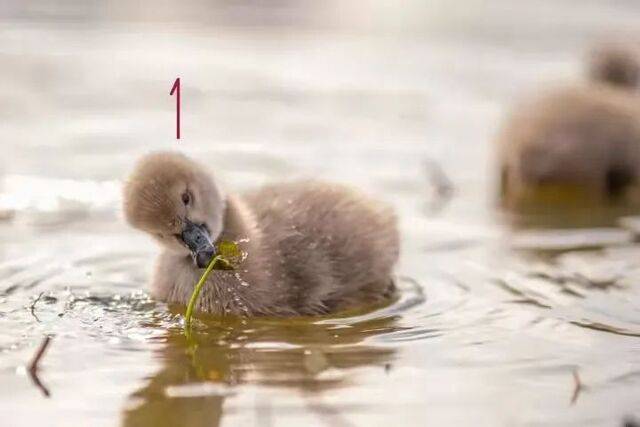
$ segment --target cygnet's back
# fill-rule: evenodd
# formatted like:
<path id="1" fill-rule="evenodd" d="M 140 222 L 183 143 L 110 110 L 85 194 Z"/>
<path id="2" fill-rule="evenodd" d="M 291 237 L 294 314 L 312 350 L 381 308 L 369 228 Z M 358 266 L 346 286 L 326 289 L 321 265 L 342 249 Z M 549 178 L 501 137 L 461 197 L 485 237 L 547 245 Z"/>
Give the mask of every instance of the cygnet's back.
<path id="1" fill-rule="evenodd" d="M 389 207 L 371 200 L 343 186 L 309 181 L 268 186 L 245 195 L 243 199 L 254 215 L 262 236 L 263 257 L 268 260 L 265 264 L 273 266 L 273 280 L 282 282 L 288 291 L 288 303 L 298 311 L 307 312 L 324 312 L 361 304 L 378 302 L 388 298 L 394 290 L 390 275 L 399 253 L 399 241 L 395 215 Z"/>

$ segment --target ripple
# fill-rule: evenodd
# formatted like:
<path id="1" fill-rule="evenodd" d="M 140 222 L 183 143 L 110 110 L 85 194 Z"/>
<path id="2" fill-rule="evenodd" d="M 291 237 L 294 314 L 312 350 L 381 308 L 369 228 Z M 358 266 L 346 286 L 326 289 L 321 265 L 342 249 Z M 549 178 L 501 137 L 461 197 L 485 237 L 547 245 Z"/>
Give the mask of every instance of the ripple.
<path id="1" fill-rule="evenodd" d="M 577 326 L 597 331 L 610 333 L 618 335 L 640 337 L 640 328 L 636 331 L 634 331 L 606 324 L 596 322 L 584 321 L 580 321 L 574 320 L 570 322 Z"/>
<path id="2" fill-rule="evenodd" d="M 607 246 L 628 244 L 634 240 L 634 236 L 632 232 L 615 228 L 592 228 L 590 229 L 553 229 L 520 231 L 516 233 L 511 237 L 510 242 L 514 249 L 527 250 L 563 251 L 575 249 L 589 249 Z"/>

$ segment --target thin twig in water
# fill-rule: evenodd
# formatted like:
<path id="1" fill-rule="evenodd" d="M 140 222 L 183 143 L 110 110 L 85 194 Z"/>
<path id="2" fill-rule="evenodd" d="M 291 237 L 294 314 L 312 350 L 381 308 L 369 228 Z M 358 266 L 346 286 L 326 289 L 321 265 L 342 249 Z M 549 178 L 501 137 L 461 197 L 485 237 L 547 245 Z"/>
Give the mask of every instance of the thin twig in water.
<path id="1" fill-rule="evenodd" d="M 43 292 L 41 292 L 32 303 L 30 306 L 30 311 L 31 315 L 35 318 L 37 322 L 40 322 L 40 320 L 35 313 L 35 307 L 41 298 L 43 294 Z"/>
<path id="2" fill-rule="evenodd" d="M 42 392 L 45 397 L 49 397 L 50 393 L 48 389 L 43 385 L 38 376 L 38 365 L 46 350 L 49 345 L 51 340 L 51 336 L 45 336 L 42 341 L 28 367 L 28 371 L 31 379 L 34 383 Z"/>
<path id="3" fill-rule="evenodd" d="M 570 404 L 573 405 L 576 403 L 579 396 L 582 390 L 585 388 L 582 383 L 577 369 L 574 369 L 573 373 L 574 383 L 574 389 Z"/>

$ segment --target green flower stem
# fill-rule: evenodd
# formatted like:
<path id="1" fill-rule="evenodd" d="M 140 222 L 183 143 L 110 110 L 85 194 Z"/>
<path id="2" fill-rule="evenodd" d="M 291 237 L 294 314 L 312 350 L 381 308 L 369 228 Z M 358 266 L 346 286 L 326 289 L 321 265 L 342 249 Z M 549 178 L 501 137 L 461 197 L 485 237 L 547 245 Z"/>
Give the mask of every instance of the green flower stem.
<path id="1" fill-rule="evenodd" d="M 193 314 L 199 294 L 209 275 L 214 268 L 217 261 L 224 261 L 221 255 L 216 255 L 212 259 L 203 273 L 201 277 L 195 287 L 187 307 L 185 315 L 185 328 L 186 332 L 190 331 L 191 327 L 191 322 Z"/>

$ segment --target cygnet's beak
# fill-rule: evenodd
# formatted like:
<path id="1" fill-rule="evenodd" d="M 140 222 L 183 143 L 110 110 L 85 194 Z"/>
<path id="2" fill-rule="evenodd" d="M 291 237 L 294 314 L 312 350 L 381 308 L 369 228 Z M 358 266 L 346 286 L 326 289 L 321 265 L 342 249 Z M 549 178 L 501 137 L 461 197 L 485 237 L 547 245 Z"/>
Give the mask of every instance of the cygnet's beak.
<path id="1" fill-rule="evenodd" d="M 215 248 L 211 240 L 209 232 L 203 224 L 196 224 L 188 220 L 184 222 L 181 238 L 189 249 L 196 265 L 199 268 L 205 268 L 209 263 L 215 252 Z"/>

